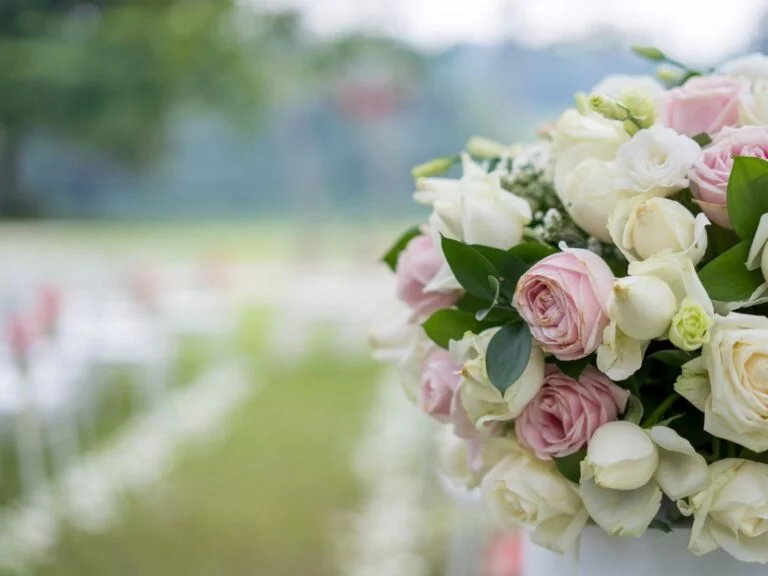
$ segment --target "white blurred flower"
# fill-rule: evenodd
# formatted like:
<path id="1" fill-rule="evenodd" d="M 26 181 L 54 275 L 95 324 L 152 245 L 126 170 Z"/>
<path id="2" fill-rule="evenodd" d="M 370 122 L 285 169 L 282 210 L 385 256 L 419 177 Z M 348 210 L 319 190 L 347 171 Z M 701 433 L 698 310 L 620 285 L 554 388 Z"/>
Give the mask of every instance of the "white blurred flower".
<path id="1" fill-rule="evenodd" d="M 754 81 L 768 80 L 768 56 L 760 53 L 754 53 L 747 55 L 732 59 L 722 64 L 718 68 L 718 72 L 728 76 L 743 78 Z"/>

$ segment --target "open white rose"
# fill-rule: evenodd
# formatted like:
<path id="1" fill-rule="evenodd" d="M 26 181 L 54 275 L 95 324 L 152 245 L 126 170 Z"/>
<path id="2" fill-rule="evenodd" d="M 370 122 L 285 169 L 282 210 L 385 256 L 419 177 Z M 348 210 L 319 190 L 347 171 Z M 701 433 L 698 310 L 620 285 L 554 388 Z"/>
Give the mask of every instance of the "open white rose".
<path id="1" fill-rule="evenodd" d="M 607 119 L 595 113 L 583 114 L 575 109 L 568 109 L 560 117 L 550 132 L 553 144 L 552 153 L 555 158 L 560 158 L 567 151 L 576 146 L 584 145 L 585 154 L 582 158 L 592 157 L 610 159 L 614 157 L 619 146 L 629 138 L 621 122 Z"/>
<path id="2" fill-rule="evenodd" d="M 675 296 L 668 284 L 655 276 L 646 276 L 633 276 L 617 279 L 614 284 L 608 308 L 609 317 L 616 322 L 619 329 L 629 337 L 639 340 L 650 340 L 664 335 L 668 330 L 672 319 L 678 307 Z"/>
<path id="3" fill-rule="evenodd" d="M 610 236 L 607 225 L 609 217 L 616 207 L 623 201 L 632 197 L 634 192 L 618 189 L 616 183 L 614 162 L 588 157 L 564 172 L 559 172 L 569 165 L 569 151 L 557 165 L 556 178 L 557 193 L 574 222 L 591 235 L 605 242 L 610 242 Z"/>
<path id="4" fill-rule="evenodd" d="M 742 562 L 768 563 L 768 465 L 739 459 L 726 459 L 713 463 L 709 468 L 710 482 L 701 490 L 685 501 L 677 502 L 682 513 L 694 518 L 689 548 L 694 554 L 701 555 L 721 548 Z"/>
<path id="5" fill-rule="evenodd" d="M 542 461 L 522 448 L 515 453 L 507 455 L 482 480 L 481 493 L 484 504 L 496 521 L 506 528 L 525 528 L 533 542 L 561 554 L 571 550 L 575 544 L 588 519 L 588 514 L 583 505 L 576 486 L 563 477 L 552 461 Z"/>
<path id="6" fill-rule="evenodd" d="M 460 386 L 460 400 L 465 409 L 470 420 L 478 427 L 490 422 L 510 420 L 518 416 L 539 390 L 544 380 L 544 354 L 538 346 L 533 345 L 528 363 L 520 378 L 502 394 L 491 382 L 486 371 L 486 353 L 489 342 L 499 329 L 492 328 L 478 335 L 468 334 L 461 342 L 451 343 L 451 353 L 455 360 L 463 365 Z"/>
<path id="7" fill-rule="evenodd" d="M 667 253 L 677 254 L 692 260 L 695 266 L 703 257 L 707 248 L 706 226 L 711 223 L 703 212 L 695 216 L 678 202 L 664 198 L 641 196 L 621 202 L 610 215 L 608 222 L 608 229 L 613 242 L 629 261 L 644 260 L 658 254 Z"/>
<path id="8" fill-rule="evenodd" d="M 714 436 L 729 440 L 756 452 L 768 451 L 768 317 L 732 313 L 725 317 L 717 317 L 708 342 L 703 345 L 701 361 L 708 374 L 708 378 L 703 377 L 701 367 L 695 377 L 683 372 L 676 386 L 677 391 L 705 413 L 705 430 Z"/>
<path id="9" fill-rule="evenodd" d="M 688 172 L 701 154 L 701 149 L 696 142 L 670 128 L 659 125 L 655 125 L 650 128 L 638 131 L 632 139 L 621 146 L 616 156 L 617 184 L 619 188 L 641 192 L 654 192 L 658 195 L 666 195 L 688 187 Z"/>
<path id="10" fill-rule="evenodd" d="M 740 106 L 740 122 L 744 125 L 764 125 L 768 124 L 768 79 L 764 79 L 753 82 L 749 90 L 744 93 L 741 97 Z"/>
<path id="11" fill-rule="evenodd" d="M 590 441 L 586 458 L 582 462 L 580 492 L 591 518 L 608 533 L 615 536 L 641 536 L 656 516 L 661 504 L 662 492 L 674 500 L 685 497 L 701 489 L 707 480 L 707 466 L 703 457 L 696 452 L 690 443 L 670 428 L 659 425 L 647 431 L 628 421 L 618 421 L 606 424 L 597 430 Z"/>

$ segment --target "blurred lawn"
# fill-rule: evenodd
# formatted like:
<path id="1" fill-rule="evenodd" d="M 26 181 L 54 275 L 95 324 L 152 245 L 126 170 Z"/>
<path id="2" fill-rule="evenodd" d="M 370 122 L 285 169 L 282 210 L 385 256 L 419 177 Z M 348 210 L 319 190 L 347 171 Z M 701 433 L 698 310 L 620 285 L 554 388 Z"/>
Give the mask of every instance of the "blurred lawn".
<path id="1" fill-rule="evenodd" d="M 220 443 L 184 455 L 167 483 L 143 501 L 126 501 L 123 522 L 105 534 L 90 535 L 67 529 L 52 564 L 35 572 L 42 576 L 209 576 L 228 575 L 291 576 L 304 575 L 321 576 L 337 574 L 333 540 L 338 538 L 347 513 L 354 510 L 362 493 L 348 465 L 380 370 L 364 359 L 355 362 L 341 361 L 320 343 L 307 358 L 289 366 L 267 357 L 263 347 L 268 317 L 264 312 L 252 311 L 246 315 L 237 339 L 254 385 L 263 387 L 228 421 L 228 433 Z M 181 372 L 199 370 L 193 353 L 182 365 Z"/>

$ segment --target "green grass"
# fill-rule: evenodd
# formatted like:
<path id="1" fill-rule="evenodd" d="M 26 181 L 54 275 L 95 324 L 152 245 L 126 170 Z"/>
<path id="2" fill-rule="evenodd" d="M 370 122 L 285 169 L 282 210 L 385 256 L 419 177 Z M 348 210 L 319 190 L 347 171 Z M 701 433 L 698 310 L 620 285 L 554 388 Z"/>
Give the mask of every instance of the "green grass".
<path id="1" fill-rule="evenodd" d="M 41 576 L 246 576 L 330 576 L 336 574 L 334 542 L 345 515 L 357 506 L 362 491 L 349 467 L 350 455 L 362 428 L 379 368 L 365 361 L 344 363 L 319 346 L 307 359 L 288 366 L 266 357 L 262 349 L 266 316 L 256 310 L 246 317 L 238 342 L 254 384 L 264 388 L 237 411 L 228 424 L 229 432 L 223 441 L 209 449 L 190 452 L 183 457 L 163 490 L 142 501 L 126 502 L 124 519 L 119 525 L 102 535 L 87 535 L 68 528 L 51 564 L 35 572 Z"/>

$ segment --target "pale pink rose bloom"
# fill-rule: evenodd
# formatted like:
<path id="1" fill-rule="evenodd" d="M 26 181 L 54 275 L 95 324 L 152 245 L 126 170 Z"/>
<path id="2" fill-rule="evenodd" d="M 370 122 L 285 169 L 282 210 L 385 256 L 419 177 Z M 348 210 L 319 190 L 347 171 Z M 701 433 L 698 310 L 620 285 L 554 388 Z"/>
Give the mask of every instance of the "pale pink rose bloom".
<path id="1" fill-rule="evenodd" d="M 417 402 L 420 409 L 427 414 L 444 423 L 450 423 L 455 404 L 454 399 L 459 386 L 461 365 L 454 361 L 447 350 L 439 348 L 433 348 L 428 354 L 423 365 L 420 390 Z"/>
<path id="2" fill-rule="evenodd" d="M 630 393 L 613 383 L 608 377 L 592 366 L 587 367 L 577 381 L 565 375 L 555 365 L 547 365 L 544 383 L 536 396 L 526 407 L 515 423 L 515 429 L 518 440 L 534 452 L 538 458 L 546 460 L 568 456 L 585 447 L 596 430 L 606 423 L 616 420 L 626 408 Z"/>
<path id="3" fill-rule="evenodd" d="M 689 137 L 704 133 L 714 136 L 724 127 L 737 125 L 739 121 L 739 110 L 740 96 L 746 87 L 742 81 L 733 78 L 717 76 L 698 76 L 690 79 L 683 86 L 667 91 L 664 101 L 662 123 Z"/>
<path id="4" fill-rule="evenodd" d="M 562 360 L 569 361 L 583 358 L 594 352 L 601 345 L 604 328 L 610 323 L 606 310 L 607 302 L 613 286 L 614 276 L 607 264 L 593 252 L 581 249 L 569 249 L 543 259 L 528 270 L 519 280 L 514 298 L 514 304 L 523 319 L 528 323 L 533 337 L 543 349 Z"/>
<path id="5" fill-rule="evenodd" d="M 711 144 L 702 153 L 689 172 L 692 192 L 705 214 L 715 223 L 728 228 L 731 227 L 727 209 L 727 193 L 728 183 L 733 166 L 734 156 L 747 156 L 768 159 L 768 126 L 749 126 L 740 128 L 727 128 L 721 131 Z"/>
<path id="6" fill-rule="evenodd" d="M 411 240 L 405 249 L 400 254 L 396 268 L 396 289 L 398 298 L 410 306 L 413 312 L 412 320 L 417 321 L 424 320 L 437 310 L 450 307 L 460 298 L 460 292 L 455 290 L 444 292 L 431 291 L 427 292 L 425 288 L 441 269 L 445 261 L 443 256 L 430 235 L 418 235 Z"/>

